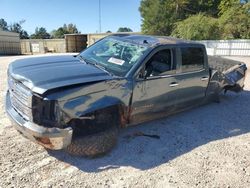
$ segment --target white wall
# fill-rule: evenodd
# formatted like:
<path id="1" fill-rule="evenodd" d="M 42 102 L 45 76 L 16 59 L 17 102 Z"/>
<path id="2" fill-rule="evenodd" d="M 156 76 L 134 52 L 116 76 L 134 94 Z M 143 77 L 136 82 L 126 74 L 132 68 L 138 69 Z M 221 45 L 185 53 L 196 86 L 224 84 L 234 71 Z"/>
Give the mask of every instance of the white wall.
<path id="1" fill-rule="evenodd" d="M 210 40 L 196 41 L 205 45 L 207 50 L 208 55 L 228 56 L 250 56 L 250 40 L 245 40 L 246 39 L 242 40 Z"/>

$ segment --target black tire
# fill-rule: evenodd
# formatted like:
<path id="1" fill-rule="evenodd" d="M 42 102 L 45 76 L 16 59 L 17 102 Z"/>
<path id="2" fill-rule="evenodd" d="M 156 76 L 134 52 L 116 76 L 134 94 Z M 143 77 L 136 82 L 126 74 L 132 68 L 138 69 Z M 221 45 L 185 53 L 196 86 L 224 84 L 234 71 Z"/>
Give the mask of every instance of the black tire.
<path id="1" fill-rule="evenodd" d="M 98 133 L 91 135 L 86 136 L 77 138 L 73 138 L 71 143 L 66 149 L 66 151 L 72 155 L 88 157 L 97 157 L 102 155 L 110 151 L 116 145 L 118 136 L 118 129 L 116 128 L 111 128 L 111 129 Z"/>

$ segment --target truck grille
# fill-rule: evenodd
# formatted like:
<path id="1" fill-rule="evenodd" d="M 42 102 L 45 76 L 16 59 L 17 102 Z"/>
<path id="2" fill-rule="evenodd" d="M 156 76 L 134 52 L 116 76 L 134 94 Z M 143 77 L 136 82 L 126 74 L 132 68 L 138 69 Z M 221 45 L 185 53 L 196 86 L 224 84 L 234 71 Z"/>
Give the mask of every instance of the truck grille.
<path id="1" fill-rule="evenodd" d="M 32 93 L 22 85 L 23 84 L 11 78 L 9 78 L 8 81 L 10 96 L 11 103 L 13 107 L 23 118 L 27 120 L 31 120 L 32 116 L 32 108 L 31 110 L 32 104 Z"/>

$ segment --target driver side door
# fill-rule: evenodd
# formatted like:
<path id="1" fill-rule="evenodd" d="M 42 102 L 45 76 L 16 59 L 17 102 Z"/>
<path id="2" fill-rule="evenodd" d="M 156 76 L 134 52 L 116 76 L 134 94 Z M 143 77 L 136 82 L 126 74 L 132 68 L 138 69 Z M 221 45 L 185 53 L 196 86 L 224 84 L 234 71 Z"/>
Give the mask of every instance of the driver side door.
<path id="1" fill-rule="evenodd" d="M 178 88 L 178 83 L 176 77 L 175 77 L 177 69 L 177 60 L 175 56 L 176 52 L 174 48 L 164 48 L 155 52 L 142 68 L 137 78 L 135 79 L 133 93 L 133 100 L 131 108 L 130 124 L 136 124 L 155 119 L 161 117 L 163 117 L 174 112 L 176 108 L 176 100 L 177 98 L 176 91 Z"/>

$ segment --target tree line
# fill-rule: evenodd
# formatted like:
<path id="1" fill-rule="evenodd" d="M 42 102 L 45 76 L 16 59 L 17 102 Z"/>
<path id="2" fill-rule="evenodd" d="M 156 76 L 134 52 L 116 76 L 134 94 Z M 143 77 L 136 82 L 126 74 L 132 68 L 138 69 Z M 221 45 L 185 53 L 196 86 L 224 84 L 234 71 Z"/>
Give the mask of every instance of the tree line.
<path id="1" fill-rule="evenodd" d="M 0 30 L 9 31 L 19 33 L 21 39 L 47 39 L 60 38 L 64 38 L 64 35 L 67 34 L 79 34 L 81 33 L 78 29 L 75 24 L 69 23 L 71 24 L 65 24 L 62 26 L 58 28 L 51 31 L 50 33 L 48 32 L 47 31 L 45 27 L 36 27 L 34 34 L 28 35 L 27 31 L 26 31 L 22 28 L 22 24 L 25 23 L 25 20 L 22 20 L 18 22 L 12 23 L 14 24 L 8 24 L 2 17 L 0 20 Z M 116 31 L 119 32 L 132 32 L 132 29 L 131 29 L 127 27 L 121 27 Z M 107 33 L 111 33 L 111 31 L 107 31 Z"/>
<path id="2" fill-rule="evenodd" d="M 19 33 L 21 39 L 30 39 L 28 38 L 35 39 L 41 39 L 60 38 L 64 38 L 64 34 L 76 34 L 80 33 L 75 24 L 69 23 L 71 24 L 65 24 L 61 27 L 50 32 L 51 33 L 47 32 L 47 31 L 45 27 L 36 27 L 34 34 L 28 35 L 27 31 L 26 31 L 22 28 L 22 24 L 25 23 L 25 20 L 22 20 L 18 22 L 12 23 L 14 24 L 8 24 L 2 17 L 0 20 L 0 30 L 8 31 L 13 32 Z"/>
<path id="3" fill-rule="evenodd" d="M 29 36 L 28 33 L 24 30 L 22 29 L 22 25 L 25 21 L 26 20 L 22 20 L 18 22 L 16 22 L 12 24 L 8 25 L 8 24 L 2 17 L 0 20 L 0 30 L 15 32 L 20 34 L 20 38 L 22 39 L 26 39 L 30 37 Z"/>
<path id="4" fill-rule="evenodd" d="M 140 11 L 142 19 L 142 32 L 146 34 L 174 36 L 175 37 L 194 40 L 217 39 L 250 39 L 250 4 L 248 0 L 172 0 L 141 0 L 139 11 Z"/>

